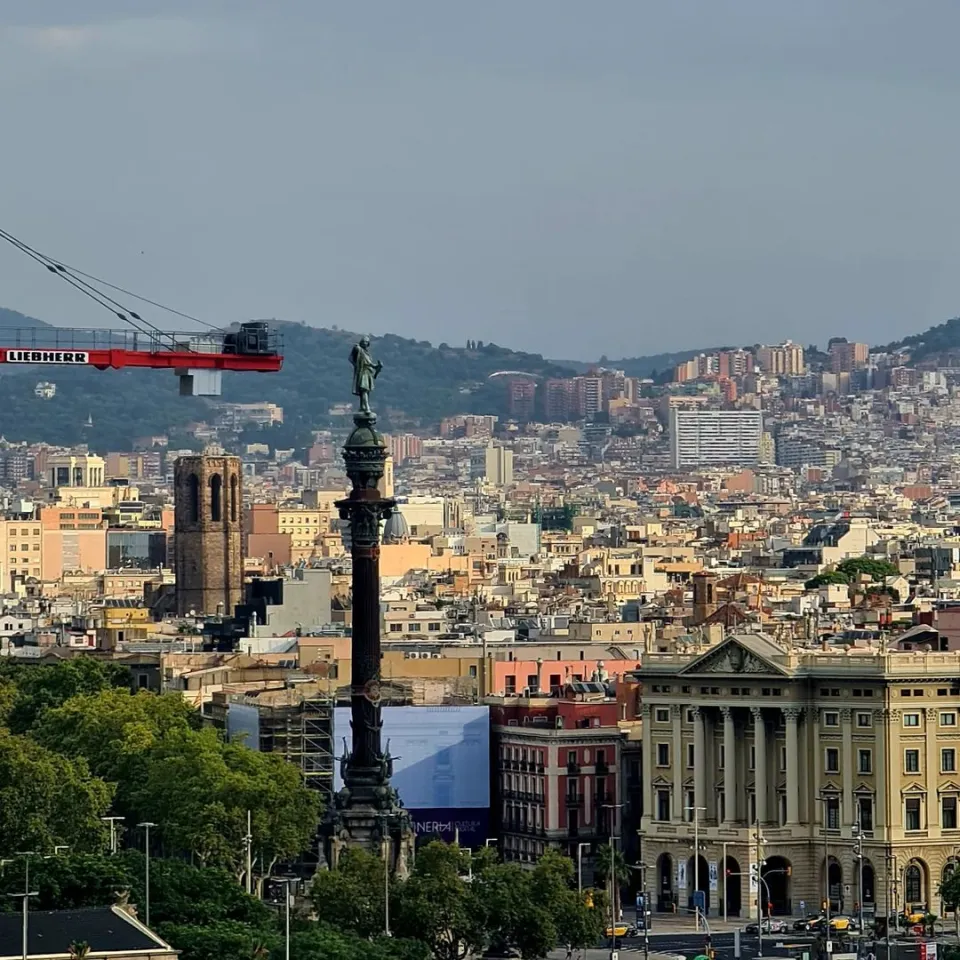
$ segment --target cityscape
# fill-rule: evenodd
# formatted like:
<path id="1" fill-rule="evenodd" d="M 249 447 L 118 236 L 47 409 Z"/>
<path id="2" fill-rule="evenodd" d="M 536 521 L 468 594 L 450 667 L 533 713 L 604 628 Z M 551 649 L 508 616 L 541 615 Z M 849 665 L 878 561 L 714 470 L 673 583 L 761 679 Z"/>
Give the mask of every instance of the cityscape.
<path id="1" fill-rule="evenodd" d="M 956 317 L 955 130 L 945 119 L 960 92 L 953 47 L 960 7 L 936 0 L 921 9 L 882 0 L 649 4 L 639 0 L 352 4 L 11 1 L 0 9 L 0 114 L 7 186 L 0 225 L 0 960 L 960 960 L 960 318 Z"/>

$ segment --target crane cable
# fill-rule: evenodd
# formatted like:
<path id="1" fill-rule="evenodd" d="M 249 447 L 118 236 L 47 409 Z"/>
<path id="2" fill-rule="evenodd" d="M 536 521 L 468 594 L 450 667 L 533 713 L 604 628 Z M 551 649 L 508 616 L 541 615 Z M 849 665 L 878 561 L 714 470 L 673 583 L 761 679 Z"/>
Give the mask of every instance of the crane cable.
<path id="1" fill-rule="evenodd" d="M 149 338 L 158 341 L 171 340 L 167 345 L 168 349 L 173 349 L 174 345 L 170 335 L 127 306 L 81 278 L 81 276 L 131 297 L 215 330 L 220 330 L 215 325 L 179 311 L 115 285 L 54 259 L 33 248 L 0 227 L 0 239 L 4 239 L 42 265 L 50 272 L 64 280 L 115 316 Z"/>

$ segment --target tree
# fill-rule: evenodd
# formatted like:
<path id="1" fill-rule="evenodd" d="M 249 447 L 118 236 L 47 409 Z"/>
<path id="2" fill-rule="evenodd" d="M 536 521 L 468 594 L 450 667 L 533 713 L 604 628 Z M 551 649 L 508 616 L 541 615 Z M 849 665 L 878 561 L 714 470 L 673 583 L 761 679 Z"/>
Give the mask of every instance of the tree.
<path id="1" fill-rule="evenodd" d="M 84 694 L 92 694 L 109 688 L 130 686 L 129 670 L 119 664 L 90 657 L 78 657 L 71 660 L 54 664 L 32 665 L 5 663 L 0 666 L 0 679 L 12 682 L 17 690 L 7 719 L 11 730 L 20 733 L 29 730 L 46 711 L 62 705 L 72 697 Z"/>
<path id="2" fill-rule="evenodd" d="M 129 858 L 102 854 L 68 853 L 67 855 L 48 858 L 32 857 L 30 865 L 30 883 L 39 896 L 31 903 L 42 910 L 66 910 L 114 904 L 120 892 L 138 887 L 142 869 L 138 871 Z M 17 857 L 0 876 L 0 895 L 6 900 L 7 896 L 23 890 L 25 881 L 25 860 Z"/>
<path id="3" fill-rule="evenodd" d="M 101 819 L 108 811 L 113 793 L 112 786 L 92 776 L 85 761 L 61 756 L 26 738 L 14 736 L 0 730 L 0 850 L 9 851 L 23 850 L 50 851 L 57 845 L 68 845 L 76 852 L 94 852 L 105 848 L 108 827 Z"/>
<path id="4" fill-rule="evenodd" d="M 89 957 L 91 950 L 90 944 L 85 941 L 72 941 L 68 946 L 69 955 L 72 960 L 85 960 Z"/>
<path id="5" fill-rule="evenodd" d="M 181 952 L 182 960 L 250 960 L 263 955 L 263 947 L 268 950 L 270 956 L 282 956 L 282 938 L 278 931 L 265 931 L 237 921 L 218 921 L 210 924 L 196 925 L 180 923 L 162 923 L 157 926 L 157 930 L 164 939 Z"/>
<path id="6" fill-rule="evenodd" d="M 456 846 L 433 841 L 419 851 L 411 874 L 397 889 L 396 905 L 392 902 L 392 928 L 398 936 L 424 942 L 436 960 L 462 960 L 468 953 L 477 952 L 485 946 L 486 937 L 481 914 L 470 885 L 463 878 L 469 868 L 469 853 Z"/>
<path id="7" fill-rule="evenodd" d="M 849 585 L 850 579 L 846 574 L 837 570 L 825 572 L 817 575 L 805 582 L 805 590 L 817 590 L 822 586 L 834 584 Z"/>
<path id="8" fill-rule="evenodd" d="M 837 571 L 846 575 L 849 581 L 854 581 L 865 575 L 869 576 L 874 582 L 882 581 L 885 577 L 897 575 L 899 571 L 897 567 L 888 561 L 863 556 L 856 558 L 849 558 L 840 562 L 837 566 Z"/>
<path id="9" fill-rule="evenodd" d="M 384 930 L 384 861 L 368 851 L 352 849 L 342 853 L 336 870 L 319 871 L 313 879 L 310 895 L 318 916 L 338 929 L 355 933 L 362 937 L 373 937 Z"/>
<path id="10" fill-rule="evenodd" d="M 960 937 L 960 870 L 955 868 L 949 871 L 944 877 L 939 887 L 939 895 L 943 903 L 944 911 L 953 911 L 957 936 Z"/>

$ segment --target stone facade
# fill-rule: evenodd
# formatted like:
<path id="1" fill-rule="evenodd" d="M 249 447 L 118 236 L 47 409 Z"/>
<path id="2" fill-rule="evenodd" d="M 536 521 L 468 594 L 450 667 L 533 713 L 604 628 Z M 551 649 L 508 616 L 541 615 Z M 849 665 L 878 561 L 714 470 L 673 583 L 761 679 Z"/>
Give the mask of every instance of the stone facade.
<path id="1" fill-rule="evenodd" d="M 632 676 L 643 684 L 642 856 L 654 905 L 688 907 L 695 888 L 703 891 L 712 917 L 722 914 L 756 916 L 758 891 L 750 867 L 762 862 L 762 897 L 776 916 L 819 911 L 829 889 L 832 910 L 853 913 L 862 902 L 866 914 L 921 904 L 941 914 L 937 890 L 945 870 L 957 860 L 960 840 L 960 654 L 785 647 L 763 634 L 743 634 L 681 654 L 648 654 Z M 695 841 L 699 846 L 699 862 L 693 863 Z"/>
<path id="2" fill-rule="evenodd" d="M 243 597 L 242 514 L 242 483 L 241 462 L 237 456 L 202 456 L 181 457 L 176 461 L 174 478 L 175 512 L 174 542 L 177 608 L 178 615 L 205 614 L 231 616 Z"/>

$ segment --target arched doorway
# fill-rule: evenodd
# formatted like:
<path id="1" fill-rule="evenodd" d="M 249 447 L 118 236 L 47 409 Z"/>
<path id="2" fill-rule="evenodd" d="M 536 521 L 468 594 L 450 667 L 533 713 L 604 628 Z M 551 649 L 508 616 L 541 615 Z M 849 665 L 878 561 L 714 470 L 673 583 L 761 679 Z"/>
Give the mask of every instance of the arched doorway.
<path id="1" fill-rule="evenodd" d="M 928 883 L 929 872 L 925 863 L 921 860 L 914 858 L 906 866 L 903 879 L 904 889 L 904 905 L 909 908 L 922 906 L 929 910 Z"/>
<path id="2" fill-rule="evenodd" d="M 823 869 L 821 871 L 821 891 L 826 889 L 830 902 L 830 909 L 832 913 L 843 913 L 843 875 L 842 866 L 836 858 L 832 856 L 828 858 L 826 885 L 825 887 Z"/>
<path id="3" fill-rule="evenodd" d="M 723 884 L 723 895 L 725 899 L 727 915 L 735 917 L 740 915 L 742 901 L 741 884 L 742 880 L 739 862 L 735 858 L 728 856 L 723 865 L 721 880 Z"/>
<path id="4" fill-rule="evenodd" d="M 764 913 L 770 912 L 773 916 L 788 916 L 792 913 L 791 892 L 791 880 L 792 868 L 789 860 L 781 856 L 774 856 L 767 859 L 761 869 L 761 876 L 764 881 L 761 892 L 768 900 L 764 908 Z"/>
<path id="5" fill-rule="evenodd" d="M 673 888 L 674 870 L 672 857 L 667 853 L 663 853 L 657 859 L 657 878 L 656 895 L 657 909 L 661 911 L 671 911 L 674 901 Z"/>
<path id="6" fill-rule="evenodd" d="M 960 866 L 960 862 L 955 858 L 951 858 L 945 864 L 942 871 L 941 882 L 941 887 L 946 883 Z M 940 901 L 940 912 L 942 916 L 948 914 L 952 915 L 956 912 L 946 907 L 941 896 Z"/>
<path id="7" fill-rule="evenodd" d="M 703 910 L 708 915 L 710 911 L 709 866 L 704 856 L 700 855 L 697 859 L 696 872 L 694 866 L 694 856 L 690 857 L 687 864 L 688 906 L 692 910 L 695 903 L 694 892 L 698 890 L 703 894 Z"/>

